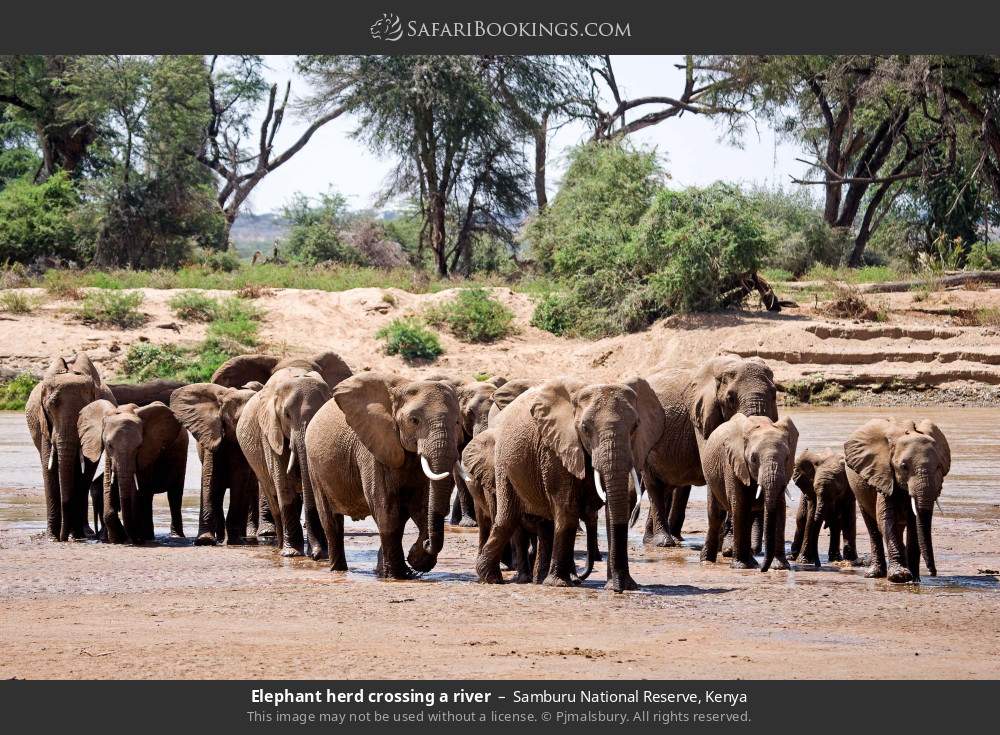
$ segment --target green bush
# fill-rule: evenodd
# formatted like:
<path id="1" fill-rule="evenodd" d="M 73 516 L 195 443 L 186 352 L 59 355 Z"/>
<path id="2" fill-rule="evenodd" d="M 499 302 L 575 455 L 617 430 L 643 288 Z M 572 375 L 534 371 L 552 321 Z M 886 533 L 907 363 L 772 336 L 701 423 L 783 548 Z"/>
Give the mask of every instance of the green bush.
<path id="1" fill-rule="evenodd" d="M 232 250 L 210 250 L 202 255 L 199 263 L 212 272 L 231 273 L 239 271 L 243 265 L 238 253 Z"/>
<path id="2" fill-rule="evenodd" d="M 978 242 L 971 245 L 969 252 L 966 259 L 966 268 L 972 270 L 993 270 L 1000 269 L 1000 243 L 997 242 L 987 243 Z"/>
<path id="3" fill-rule="evenodd" d="M 137 382 L 143 382 L 158 378 L 174 378 L 182 371 L 188 361 L 188 357 L 183 350 L 173 345 L 158 345 L 147 342 L 138 342 L 129 346 L 122 365 L 123 371 L 126 377 Z"/>
<path id="4" fill-rule="evenodd" d="M 43 274 L 43 286 L 49 295 L 57 299 L 78 300 L 83 296 L 79 286 L 78 276 L 75 271 L 50 269 Z"/>
<path id="5" fill-rule="evenodd" d="M 207 338 L 216 340 L 221 344 L 250 348 L 259 345 L 258 333 L 258 322 L 260 318 L 260 312 L 253 304 L 236 297 L 230 297 L 218 305 L 214 320 L 209 324 Z"/>
<path id="6" fill-rule="evenodd" d="M 484 288 L 476 287 L 460 290 L 454 299 L 428 310 L 425 316 L 431 324 L 446 326 L 457 338 L 463 341 L 477 343 L 491 343 L 508 336 L 513 330 L 514 313 L 494 298 Z"/>
<path id="7" fill-rule="evenodd" d="M 144 299 L 142 292 L 134 291 L 99 290 L 87 294 L 84 298 L 79 313 L 81 320 L 86 323 L 98 326 L 113 326 L 125 329 L 134 328 L 140 326 L 145 322 L 147 317 L 138 310 Z"/>
<path id="8" fill-rule="evenodd" d="M 444 352 L 436 334 L 425 327 L 419 320 L 412 318 L 400 318 L 392 321 L 376 333 L 376 338 L 386 342 L 385 349 L 388 355 L 399 355 L 408 362 L 421 361 L 432 361 Z"/>
<path id="9" fill-rule="evenodd" d="M 839 266 L 847 249 L 849 238 L 848 232 L 835 230 L 826 224 L 820 208 L 805 189 L 800 188 L 790 191 L 779 189 L 754 189 L 746 195 L 761 221 L 768 247 L 764 260 L 766 267 L 788 271 L 795 277 L 800 277 L 816 264 Z"/>
<path id="10" fill-rule="evenodd" d="M 178 318 L 190 322 L 210 322 L 217 317 L 219 310 L 219 302 L 196 291 L 186 291 L 171 297 L 168 304 Z"/>
<path id="11" fill-rule="evenodd" d="M 34 184 L 24 180 L 13 181 L 0 190 L 0 262 L 13 261 L 28 263 L 40 256 L 56 256 L 71 259 L 77 257 L 75 245 L 77 239 L 73 221 L 73 214 L 79 205 L 79 197 L 67 173 L 59 172 L 40 184 Z"/>
<path id="12" fill-rule="evenodd" d="M 23 410 L 31 391 L 40 380 L 27 373 L 22 373 L 0 386 L 0 410 Z"/>
<path id="13" fill-rule="evenodd" d="M 321 195 L 316 203 L 300 193 L 285 207 L 283 215 L 292 225 L 284 245 L 284 251 L 292 260 L 311 265 L 326 261 L 354 265 L 364 265 L 364 259 L 360 252 L 345 241 L 343 233 L 347 224 L 348 212 L 346 198 L 333 192 Z"/>
<path id="14" fill-rule="evenodd" d="M 530 321 L 531 325 L 549 332 L 558 336 L 572 335 L 581 321 L 579 309 L 571 294 L 550 292 L 540 299 L 535 308 Z"/>
<path id="15" fill-rule="evenodd" d="M 20 315 L 29 314 L 35 309 L 35 301 L 30 297 L 22 293 L 15 291 L 4 291 L 0 296 L 0 311 Z"/>

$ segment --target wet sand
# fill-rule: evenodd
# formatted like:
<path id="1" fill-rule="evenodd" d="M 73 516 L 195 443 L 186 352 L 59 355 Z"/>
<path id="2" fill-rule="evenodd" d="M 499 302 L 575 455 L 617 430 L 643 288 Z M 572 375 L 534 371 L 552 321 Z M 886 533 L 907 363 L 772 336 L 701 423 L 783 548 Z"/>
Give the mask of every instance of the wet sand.
<path id="1" fill-rule="evenodd" d="M 24 453 L 21 440 L 8 438 L 0 419 L 0 484 L 15 488 L 0 491 L 0 671 L 3 678 L 252 678 L 995 678 L 1000 675 L 1000 582 L 1000 513 L 998 409 L 925 410 L 951 438 L 953 465 L 934 524 L 939 577 L 901 586 L 863 578 L 861 569 L 828 566 L 762 573 L 699 563 L 697 547 L 705 528 L 704 490 L 695 490 L 684 531 L 690 545 L 677 549 L 643 549 L 637 527 L 629 545 L 632 574 L 644 587 L 639 592 L 617 595 L 603 591 L 604 563 L 582 588 L 566 590 L 527 585 L 484 586 L 474 582 L 476 531 L 449 531 L 437 568 L 416 582 L 382 582 L 372 576 L 377 546 L 370 523 L 348 524 L 349 573 L 333 573 L 309 559 L 281 559 L 273 547 L 196 547 L 158 535 L 159 543 L 137 548 L 85 543 L 57 544 L 41 539 L 41 490 L 26 482 L 7 482 Z M 789 410 L 800 430 L 800 449 L 834 444 L 879 409 Z M 185 494 L 185 529 L 194 536 L 197 496 Z M 156 497 L 156 532 L 166 533 L 166 502 Z M 797 490 L 792 486 L 787 539 L 792 537 Z M 859 520 L 859 549 L 867 552 L 867 536 Z"/>

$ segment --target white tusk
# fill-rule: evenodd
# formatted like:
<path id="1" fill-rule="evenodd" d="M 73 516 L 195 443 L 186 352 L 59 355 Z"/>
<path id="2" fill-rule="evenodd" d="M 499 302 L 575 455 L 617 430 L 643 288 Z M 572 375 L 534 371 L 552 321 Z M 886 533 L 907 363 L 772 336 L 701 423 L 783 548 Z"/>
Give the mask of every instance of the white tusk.
<path id="1" fill-rule="evenodd" d="M 50 452 L 50 455 L 48 463 L 48 470 L 51 470 L 53 468 L 55 456 L 55 451 L 53 448 Z"/>
<path id="2" fill-rule="evenodd" d="M 111 470 L 109 474 L 109 481 L 111 485 L 114 485 L 115 481 L 115 471 Z"/>
<path id="3" fill-rule="evenodd" d="M 762 487 L 758 485 L 758 491 L 754 501 L 755 503 L 761 501 L 761 500 L 763 496 L 763 489 Z"/>
<path id="4" fill-rule="evenodd" d="M 290 449 L 290 455 L 288 464 L 287 468 L 287 472 L 291 472 L 293 468 L 295 461 L 295 453 L 294 449 Z"/>
<path id="5" fill-rule="evenodd" d="M 104 454 L 103 449 L 99 456 L 95 470 L 95 477 L 102 473 L 104 469 Z"/>
<path id="6" fill-rule="evenodd" d="M 603 487 L 599 471 L 595 469 L 594 472 L 595 485 L 597 493 L 601 500 L 606 503 L 607 501 L 607 497 Z"/>
<path id="7" fill-rule="evenodd" d="M 943 509 L 939 501 L 940 500 L 935 499 L 935 504 L 937 507 L 939 512 L 943 514 Z"/>
<path id="8" fill-rule="evenodd" d="M 85 458 L 81 450 L 79 457 L 80 459 L 80 468 L 81 474 L 85 473 L 86 467 L 86 463 Z"/>
<path id="9" fill-rule="evenodd" d="M 786 484 L 786 486 L 784 489 L 784 493 L 787 499 L 791 499 L 791 497 L 790 492 Z"/>
<path id="10" fill-rule="evenodd" d="M 644 493 L 644 488 L 640 480 L 639 474 L 634 467 L 631 470 L 632 479 L 636 489 L 638 499 L 641 500 Z"/>
<path id="11" fill-rule="evenodd" d="M 915 499 L 911 496 L 910 501 L 911 499 L 911 505 L 915 518 L 917 515 L 917 507 Z"/>
<path id="12" fill-rule="evenodd" d="M 431 468 L 427 459 L 422 455 L 420 455 L 421 459 L 421 465 L 424 473 L 427 478 L 434 481 L 442 480 L 448 477 L 451 473 L 447 471 L 440 473 L 434 473 Z"/>
<path id="13" fill-rule="evenodd" d="M 464 466 L 460 459 L 457 464 L 458 473 L 465 483 L 472 483 L 473 479 Z"/>

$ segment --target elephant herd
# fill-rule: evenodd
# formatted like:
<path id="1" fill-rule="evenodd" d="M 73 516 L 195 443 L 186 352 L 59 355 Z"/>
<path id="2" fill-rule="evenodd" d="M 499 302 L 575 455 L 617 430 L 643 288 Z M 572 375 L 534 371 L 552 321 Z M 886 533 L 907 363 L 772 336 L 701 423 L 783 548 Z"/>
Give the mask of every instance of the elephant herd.
<path id="1" fill-rule="evenodd" d="M 950 467 L 950 449 L 942 432 L 932 422 L 876 418 L 857 429 L 840 449 L 797 452 L 798 432 L 790 417 L 779 418 L 773 373 L 761 359 L 722 355 L 694 369 L 664 369 L 612 383 L 585 383 L 571 379 L 463 381 L 443 374 L 415 379 L 374 371 L 356 373 L 333 351 L 302 359 L 245 354 L 228 360 L 207 383 L 106 384 L 86 354 L 55 359 L 27 401 L 27 425 L 41 460 L 49 536 L 62 541 L 98 536 L 107 542 L 137 544 L 153 539 L 152 495 L 167 493 L 171 536 L 183 536 L 181 505 L 189 435 L 195 439 L 202 469 L 197 545 L 242 544 L 272 538 L 282 555 L 328 559 L 332 570 L 347 570 L 343 520 L 373 517 L 380 539 L 376 575 L 406 579 L 433 569 L 443 547 L 445 521 L 479 528 L 479 553 L 474 566 L 480 582 L 503 583 L 502 566 L 514 571 L 509 581 L 564 586 L 580 584 L 599 561 L 598 524 L 602 507 L 607 543 L 607 589 L 619 592 L 638 588 L 628 569 L 628 528 L 636 522 L 643 494 L 649 497 L 643 544 L 662 547 L 679 545 L 691 486 L 707 485 L 707 530 L 700 559 L 714 563 L 720 551 L 735 568 L 789 568 L 784 535 L 789 480 L 802 490 L 790 554 L 797 563 L 819 565 L 818 540 L 821 525 L 830 529 L 829 560 L 857 562 L 855 509 L 859 507 L 871 541 L 871 564 L 865 576 L 917 582 L 921 555 L 930 574 L 936 574 L 931 531 L 933 508 Z M 573 553 L 581 524 L 586 534 L 587 566 L 579 571 Z M 403 537 L 408 520 L 417 527 L 417 539 L 404 554 Z M 93 505 L 95 530 L 87 522 L 88 492 Z"/>

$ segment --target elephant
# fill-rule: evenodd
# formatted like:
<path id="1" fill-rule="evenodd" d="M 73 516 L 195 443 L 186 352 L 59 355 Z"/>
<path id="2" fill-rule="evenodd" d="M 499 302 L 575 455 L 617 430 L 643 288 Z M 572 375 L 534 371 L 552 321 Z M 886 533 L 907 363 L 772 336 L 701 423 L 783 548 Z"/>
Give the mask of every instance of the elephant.
<path id="1" fill-rule="evenodd" d="M 453 388 L 446 381 L 412 380 L 373 370 L 344 380 L 333 390 L 333 399 L 320 409 L 306 431 L 306 444 L 320 517 L 330 546 L 331 570 L 342 571 L 348 569 L 344 549 L 344 515 L 359 520 L 372 515 L 381 539 L 376 575 L 383 578 L 407 579 L 434 568 L 444 541 L 444 523 L 452 491 L 452 471 L 459 459 L 458 446 L 462 432 L 458 401 Z M 402 538 L 407 518 L 418 527 L 418 537 L 404 560 Z"/>
<path id="2" fill-rule="evenodd" d="M 476 516 L 479 521 L 479 551 L 487 542 L 496 512 L 495 460 L 496 428 L 489 428 L 476 435 L 468 444 L 462 453 L 461 471 L 465 473 L 464 479 L 474 503 Z M 511 581 L 515 583 L 543 582 L 549 570 L 533 566 L 542 559 L 537 554 L 532 554 L 530 548 L 533 544 L 537 552 L 537 534 L 552 530 L 535 519 L 523 517 L 511 540 L 512 549 L 505 563 L 517 571 Z M 591 575 L 595 561 L 602 559 L 598 547 L 597 524 L 597 514 L 603 504 L 595 492 L 585 498 L 588 502 L 579 510 L 586 529 L 587 551 L 587 563 L 584 572 L 578 575 L 581 582 Z M 551 537 L 545 543 L 551 545 Z"/>
<path id="3" fill-rule="evenodd" d="M 184 428 L 196 439 L 201 468 L 199 525 L 195 545 L 214 545 L 223 541 L 232 546 L 256 542 L 259 521 L 258 482 L 237 441 L 236 426 L 247 402 L 263 387 L 259 382 L 250 382 L 240 389 L 209 383 L 195 383 L 176 389 L 170 396 L 170 409 Z M 223 503 L 227 488 L 230 492 L 228 513 L 223 515 Z"/>
<path id="4" fill-rule="evenodd" d="M 844 453 L 827 449 L 822 451 L 805 450 L 797 458 L 791 480 L 799 487 L 801 494 L 796 520 L 796 529 L 791 548 L 792 559 L 800 563 L 821 566 L 818 549 L 818 540 L 821 524 L 829 527 L 830 537 L 828 558 L 830 562 L 847 560 L 853 562 L 857 560 L 856 545 L 856 501 L 847 479 Z M 844 542 L 841 551 L 841 534 Z"/>
<path id="5" fill-rule="evenodd" d="M 305 555 L 304 541 L 308 540 L 310 556 L 316 561 L 327 555 L 327 541 L 317 512 L 309 469 L 309 454 L 304 441 L 308 425 L 332 396 L 331 387 L 320 373 L 306 364 L 292 365 L 275 370 L 262 389 L 249 399 L 237 423 L 237 439 L 274 516 L 278 546 L 285 557 Z M 304 506 L 306 519 L 306 536 L 304 540 L 300 520 Z"/>
<path id="6" fill-rule="evenodd" d="M 640 468 L 642 480 L 649 497 L 649 508 L 643 541 L 647 545 L 667 547 L 679 545 L 691 486 L 705 484 L 700 455 L 706 441 L 717 427 L 739 412 L 747 416 L 762 415 L 777 421 L 776 385 L 770 368 L 758 357 L 744 358 L 733 355 L 721 355 L 694 370 L 663 369 L 647 378 L 660 401 L 664 415 L 665 428 L 660 439 L 649 453 L 645 468 Z"/>
<path id="7" fill-rule="evenodd" d="M 843 446 L 848 482 L 857 500 L 869 535 L 872 548 L 872 563 L 864 576 L 872 578 L 887 577 L 892 583 L 919 582 L 919 564 L 921 555 L 931 576 L 937 575 L 931 531 L 933 507 L 941 492 L 944 478 L 950 472 L 951 454 L 948 441 L 937 425 L 927 419 L 918 422 L 891 417 L 887 419 L 873 419 L 852 433 Z"/>
<path id="8" fill-rule="evenodd" d="M 495 461 L 496 512 L 489 536 L 477 559 L 477 573 L 481 582 L 501 583 L 499 557 L 524 516 L 536 516 L 554 524 L 550 545 L 546 533 L 539 534 L 536 568 L 549 569 L 543 583 L 557 587 L 578 584 L 572 552 L 581 514 L 593 503 L 589 496 L 594 492 L 605 504 L 605 518 L 609 549 L 607 589 L 620 592 L 639 588 L 629 573 L 627 550 L 629 511 L 629 476 L 645 464 L 647 454 L 664 431 L 663 411 L 649 383 L 638 377 L 619 383 L 586 385 L 561 379 L 550 380 L 523 393 L 504 409 L 496 437 Z"/>
<path id="9" fill-rule="evenodd" d="M 265 384 L 274 372 L 285 367 L 300 367 L 318 372 L 331 388 L 352 374 L 351 369 L 336 352 L 328 351 L 308 357 L 292 357 L 280 358 L 275 356 L 259 354 L 245 354 L 231 358 L 221 365 L 213 374 L 210 382 L 229 387 L 239 387 L 253 381 Z"/>
<path id="10" fill-rule="evenodd" d="M 177 389 L 187 384 L 181 381 L 161 379 L 156 379 L 142 384 L 118 383 L 109 383 L 108 387 L 114 396 L 118 405 L 133 404 L 137 406 L 145 406 L 157 401 L 169 406 L 171 395 Z"/>
<path id="11" fill-rule="evenodd" d="M 508 405 L 522 393 L 539 384 L 542 381 L 527 379 L 513 379 L 515 380 L 504 381 L 504 385 L 498 385 L 496 390 L 492 396 L 492 405 L 489 409 L 487 417 L 487 426 L 492 426 L 497 415 Z"/>
<path id="12" fill-rule="evenodd" d="M 156 401 L 141 407 L 131 403 L 118 406 L 101 398 L 83 408 L 77 421 L 83 455 L 96 465 L 104 453 L 102 509 L 95 509 L 95 515 L 102 514 L 108 542 L 140 544 L 154 539 L 152 511 L 153 494 L 167 492 L 171 516 L 170 531 L 172 537 L 184 537 L 181 510 L 188 445 L 188 434 L 166 404 Z M 120 509 L 125 525 L 117 514 Z"/>
<path id="13" fill-rule="evenodd" d="M 82 454 L 77 422 L 82 408 L 96 400 L 103 399 L 115 404 L 115 398 L 86 354 L 81 352 L 70 362 L 61 357 L 55 358 L 40 381 L 30 393 L 25 410 L 28 429 L 40 458 L 46 502 L 47 533 L 50 538 L 61 541 L 81 540 L 94 533 L 87 526 L 87 493 L 97 469 L 97 463 L 89 460 Z"/>
<path id="14" fill-rule="evenodd" d="M 733 568 L 750 569 L 758 566 L 751 549 L 751 528 L 754 506 L 763 503 L 764 525 L 764 561 L 760 568 L 763 573 L 774 563 L 778 569 L 789 569 L 784 548 L 785 494 L 794 470 L 798 432 L 792 420 L 786 416 L 776 422 L 765 416 L 747 416 L 737 414 L 716 429 L 704 445 L 702 461 L 708 488 L 708 529 L 701 556 L 703 562 L 716 562 L 726 513 L 731 515 L 734 534 Z"/>

